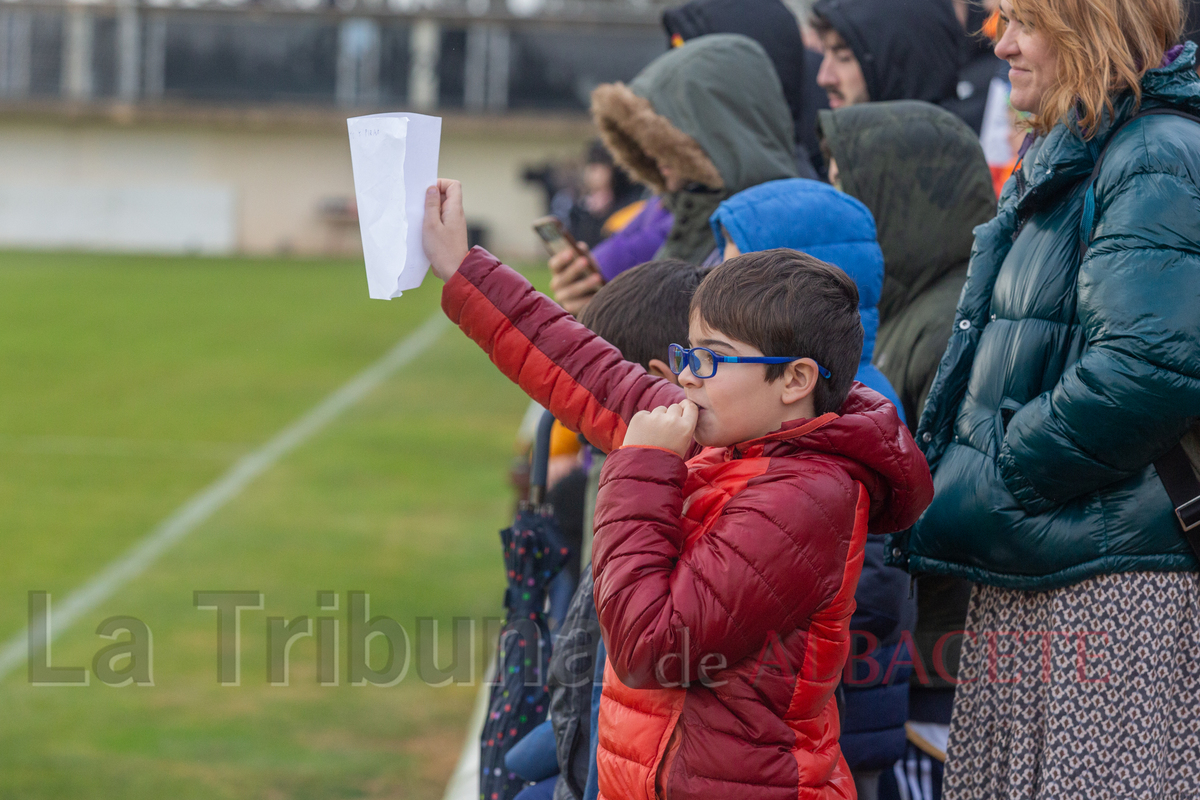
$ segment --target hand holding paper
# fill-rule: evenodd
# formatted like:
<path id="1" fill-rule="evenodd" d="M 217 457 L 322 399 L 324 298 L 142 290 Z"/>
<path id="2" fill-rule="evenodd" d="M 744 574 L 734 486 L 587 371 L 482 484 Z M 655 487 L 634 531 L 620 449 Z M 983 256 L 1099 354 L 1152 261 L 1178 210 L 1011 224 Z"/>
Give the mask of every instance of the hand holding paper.
<path id="1" fill-rule="evenodd" d="M 429 266 L 420 237 L 425 211 L 425 189 L 436 181 L 441 127 L 440 118 L 404 113 L 388 113 L 348 119 L 351 156 L 370 298 L 391 299 L 420 285 Z"/>
<path id="2" fill-rule="evenodd" d="M 439 180 L 437 185 L 429 187 L 426 194 L 426 204 L 422 238 L 425 252 L 435 274 L 444 281 L 453 276 L 467 254 L 467 231 L 460 182 L 451 180 Z"/>

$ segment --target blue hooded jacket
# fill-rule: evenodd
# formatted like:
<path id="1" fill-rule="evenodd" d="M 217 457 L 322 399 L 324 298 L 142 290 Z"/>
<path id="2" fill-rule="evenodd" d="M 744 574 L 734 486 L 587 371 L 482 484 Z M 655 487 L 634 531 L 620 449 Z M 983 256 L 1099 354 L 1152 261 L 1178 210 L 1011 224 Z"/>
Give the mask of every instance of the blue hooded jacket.
<path id="1" fill-rule="evenodd" d="M 721 203 L 710 219 L 719 249 L 724 249 L 726 232 L 742 253 L 779 248 L 795 249 L 843 269 L 856 283 L 859 293 L 859 309 L 864 329 L 864 345 L 856 380 L 890 399 L 903 419 L 904 413 L 899 397 L 885 376 L 871 364 L 879 321 L 878 305 L 884 278 L 884 262 L 871 212 L 860 201 L 824 183 L 803 179 L 787 179 L 768 182 L 740 192 Z M 884 564 L 885 544 L 882 537 L 868 537 L 862 572 L 855 596 L 857 608 L 851 620 L 853 657 L 844 687 L 846 700 L 840 744 L 851 770 L 886 769 L 903 754 L 906 742 L 904 725 L 908 715 L 908 682 L 914 657 L 902 636 L 915 628 L 916 607 L 909 590 L 909 575 Z"/>
<path id="2" fill-rule="evenodd" d="M 782 247 L 797 250 L 843 269 L 855 282 L 859 292 L 859 309 L 864 329 L 864 345 L 856 380 L 891 399 L 903 421 L 904 413 L 897 393 L 879 370 L 871 364 L 879 322 L 878 306 L 884 278 L 883 254 L 877 242 L 875 221 L 868 209 L 856 199 L 822 182 L 804 179 L 784 179 L 764 183 L 738 193 L 721 203 L 710 219 L 719 250 L 725 248 L 725 231 L 743 254 Z"/>

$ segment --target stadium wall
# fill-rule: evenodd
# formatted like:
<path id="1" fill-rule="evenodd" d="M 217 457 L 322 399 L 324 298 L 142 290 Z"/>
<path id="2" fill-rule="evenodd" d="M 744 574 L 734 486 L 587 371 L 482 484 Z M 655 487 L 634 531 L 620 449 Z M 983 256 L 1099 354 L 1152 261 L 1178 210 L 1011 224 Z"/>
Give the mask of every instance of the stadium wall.
<path id="1" fill-rule="evenodd" d="M 0 248 L 75 249 L 166 253 L 348 255 L 362 253 L 353 201 L 353 184 L 343 116 L 307 112 L 202 112 L 119 109 L 102 114 L 9 113 L 0 118 Z M 439 174 L 464 180 L 468 221 L 483 228 L 487 245 L 506 258 L 528 258 L 542 254 L 528 223 L 545 212 L 541 190 L 522 181 L 523 168 L 556 159 L 577 159 L 593 129 L 583 116 L 445 116 Z"/>

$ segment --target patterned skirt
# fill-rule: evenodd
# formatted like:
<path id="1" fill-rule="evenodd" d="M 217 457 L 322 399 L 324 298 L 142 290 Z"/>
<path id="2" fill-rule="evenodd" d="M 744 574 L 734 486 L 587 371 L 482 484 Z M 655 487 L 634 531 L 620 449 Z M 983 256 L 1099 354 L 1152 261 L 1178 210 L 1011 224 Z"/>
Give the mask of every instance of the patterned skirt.
<path id="1" fill-rule="evenodd" d="M 949 740 L 943 797 L 947 800 L 1056 800 L 1062 798 L 1172 800 L 1200 798 L 1200 573 L 1138 573 L 1101 575 L 1064 588 L 1041 593 L 977 585 L 972 593 Z"/>

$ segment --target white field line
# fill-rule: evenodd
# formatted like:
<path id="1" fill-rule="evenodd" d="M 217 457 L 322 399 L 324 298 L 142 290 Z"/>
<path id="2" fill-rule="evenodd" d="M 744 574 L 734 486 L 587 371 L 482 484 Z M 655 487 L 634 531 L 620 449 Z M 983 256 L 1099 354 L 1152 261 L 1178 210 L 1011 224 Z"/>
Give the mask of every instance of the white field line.
<path id="1" fill-rule="evenodd" d="M 493 653 L 484 674 L 484 679 L 477 693 L 473 711 L 467 727 L 467 734 L 461 751 L 459 760 L 444 792 L 443 800 L 475 800 L 479 795 L 481 760 L 481 736 L 486 721 L 491 691 L 491 685 L 496 677 L 497 661 L 494 649 L 496 643 L 492 643 Z"/>
<path id="2" fill-rule="evenodd" d="M 57 639 L 63 632 L 147 569 L 156 559 L 242 492 L 249 484 L 371 392 L 392 374 L 418 357 L 434 344 L 449 325 L 447 318 L 438 311 L 381 358 L 334 392 L 259 448 L 241 459 L 217 480 L 178 508 L 121 556 L 53 607 L 51 640 Z M 28 628 L 4 644 L 0 651 L 0 681 L 25 662 L 30 648 L 42 645 L 43 626 L 37 625 L 32 638 Z"/>

